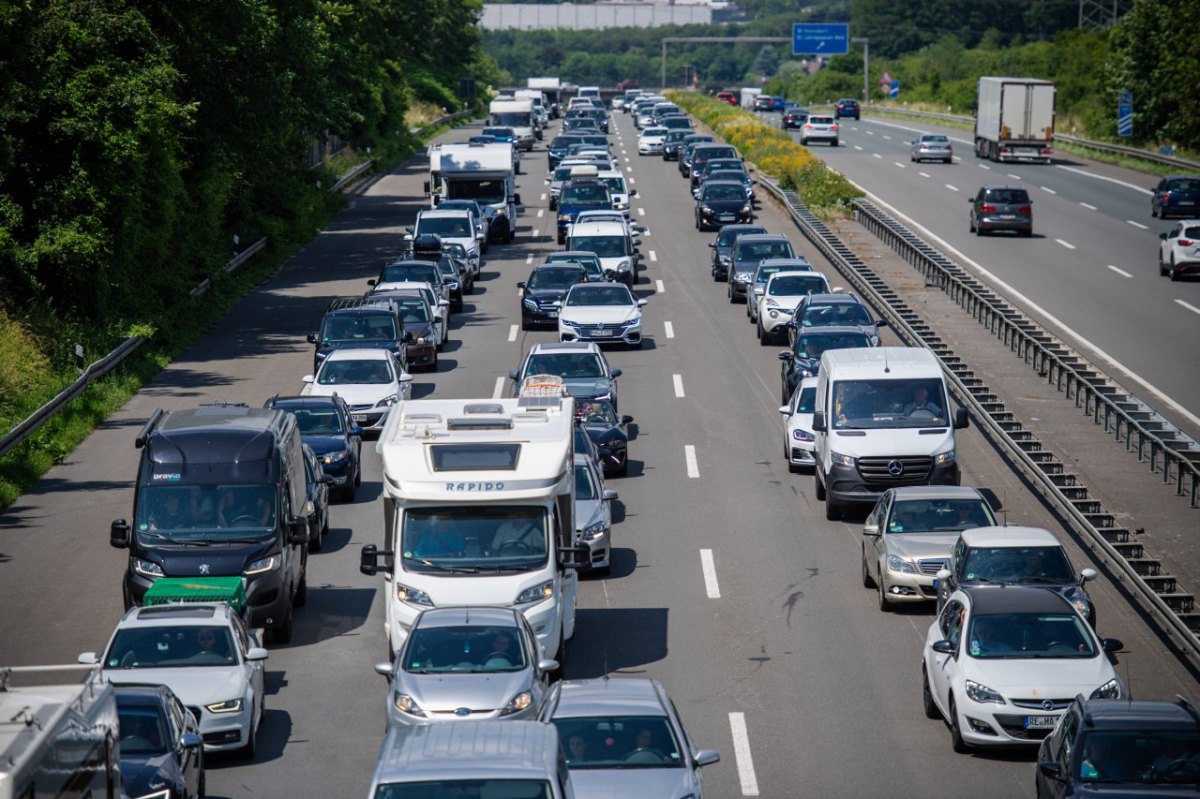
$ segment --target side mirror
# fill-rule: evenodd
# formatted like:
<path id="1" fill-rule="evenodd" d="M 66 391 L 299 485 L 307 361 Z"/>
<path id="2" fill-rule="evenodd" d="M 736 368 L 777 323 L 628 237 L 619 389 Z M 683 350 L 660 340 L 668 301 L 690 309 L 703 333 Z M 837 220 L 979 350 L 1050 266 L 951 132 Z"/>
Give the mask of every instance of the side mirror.
<path id="1" fill-rule="evenodd" d="M 786 362 L 792 360 L 793 356 L 791 351 L 780 351 L 777 355 L 778 360 Z"/>
<path id="2" fill-rule="evenodd" d="M 779 413 L 786 416 L 790 415 L 790 407 L 785 405 L 778 408 Z"/>
<path id="3" fill-rule="evenodd" d="M 552 179 L 548 177 L 544 179 L 544 183 L 548 185 L 552 182 Z"/>
<path id="4" fill-rule="evenodd" d="M 510 380 L 517 381 L 518 379 L 519 371 L 514 369 L 508 372 L 508 376 Z"/>
<path id="5" fill-rule="evenodd" d="M 636 189 L 630 189 L 629 191 L 629 195 L 630 197 L 637 196 L 638 194 L 638 190 Z"/>
<path id="6" fill-rule="evenodd" d="M 437 304 L 441 307 L 449 307 L 450 303 L 448 299 L 440 299 Z"/>
<path id="7" fill-rule="evenodd" d="M 306 339 L 308 343 L 316 344 L 319 343 L 319 337 L 318 333 L 314 332 L 307 333 Z"/>
<path id="8" fill-rule="evenodd" d="M 607 501 L 617 500 L 619 496 L 617 491 L 609 489 L 605 489 L 602 495 L 602 500 Z"/>
<path id="9" fill-rule="evenodd" d="M 377 285 L 379 282 L 375 279 L 370 279 L 367 281 L 367 285 L 373 287 Z"/>
<path id="10" fill-rule="evenodd" d="M 413 378 L 411 374 L 406 372 L 402 372 L 398 379 L 398 382 L 403 383 L 412 382 Z"/>
<path id="11" fill-rule="evenodd" d="M 84 652 L 78 655 L 76 662 L 85 665 L 96 665 L 100 662 L 97 653 L 88 651 L 90 652 Z"/>
<path id="12" fill-rule="evenodd" d="M 951 572 L 947 569 L 941 569 L 936 573 L 935 577 L 939 584 L 947 580 L 951 577 Z"/>
<path id="13" fill-rule="evenodd" d="M 310 384 L 315 381 L 315 375 L 306 375 L 301 378 L 303 383 Z"/>
<path id="14" fill-rule="evenodd" d="M 876 524 L 864 524 L 863 533 L 865 536 L 878 537 L 880 534 L 879 526 Z"/>
<path id="15" fill-rule="evenodd" d="M 634 421 L 634 417 L 630 415 L 621 415 L 621 423 L 626 425 L 631 423 Z"/>
<path id="16" fill-rule="evenodd" d="M 623 374 L 623 370 L 619 368 L 614 368 L 610 370 L 611 377 L 615 379 L 619 377 Z"/>
<path id="17" fill-rule="evenodd" d="M 179 744 L 181 748 L 188 749 L 193 749 L 202 746 L 203 740 L 200 735 L 193 733 L 185 733 L 181 736 Z"/>
<path id="18" fill-rule="evenodd" d="M 1094 580 L 1099 575 L 1093 568 L 1085 568 L 1080 573 L 1080 582 L 1082 583 Z"/>
<path id="19" fill-rule="evenodd" d="M 333 480 L 332 476 L 323 473 L 317 480 L 318 483 L 323 484 L 332 484 Z"/>
<path id="20" fill-rule="evenodd" d="M 367 575 L 374 575 L 381 571 L 390 572 L 393 566 L 394 554 L 392 550 L 380 550 L 373 544 L 363 545 L 360 555 L 360 572 Z M 379 562 L 381 557 L 384 561 L 382 567 Z"/>
<path id="21" fill-rule="evenodd" d="M 303 508 L 304 514 L 307 516 L 311 516 L 315 511 L 315 507 L 314 503 L 310 500 L 305 500 Z M 314 482 L 320 483 L 323 480 L 318 479 Z M 326 475 L 322 475 L 322 477 L 327 477 Z"/>
<path id="22" fill-rule="evenodd" d="M 294 517 L 289 523 L 288 543 L 295 545 L 302 545 L 309 543 L 309 533 L 307 519 L 304 517 Z"/>
<path id="23" fill-rule="evenodd" d="M 1104 652 L 1111 654 L 1118 652 L 1124 648 L 1124 644 L 1120 639 L 1112 638 L 1105 638 L 1100 640 Z"/>
<path id="24" fill-rule="evenodd" d="M 932 646 L 932 650 L 938 653 L 953 655 L 956 651 L 954 644 L 947 640 L 942 640 L 935 642 Z"/>
<path id="25" fill-rule="evenodd" d="M 707 246 L 711 249 L 716 249 L 717 246 L 715 242 L 709 242 Z"/>
<path id="26" fill-rule="evenodd" d="M 875 325 L 877 328 L 888 327 L 889 325 L 886 320 L 881 319 L 876 321 Z"/>
<path id="27" fill-rule="evenodd" d="M 831 293 L 838 294 L 846 292 L 844 287 L 836 287 L 832 289 Z"/>
<path id="28" fill-rule="evenodd" d="M 128 549 L 131 543 L 131 529 L 127 519 L 118 519 L 113 521 L 110 527 L 110 545 L 115 548 L 122 549 Z"/>
<path id="29" fill-rule="evenodd" d="M 637 304 L 639 307 L 643 307 L 647 305 L 647 300 L 643 298 L 637 300 Z"/>
<path id="30" fill-rule="evenodd" d="M 522 205 L 521 197 L 519 193 L 514 193 L 512 197 L 512 202 L 516 205 Z"/>
<path id="31" fill-rule="evenodd" d="M 543 659 L 538 662 L 537 667 L 540 672 L 547 673 L 557 671 L 560 665 L 558 661 L 553 659 Z"/>
<path id="32" fill-rule="evenodd" d="M 247 652 L 245 657 L 247 661 L 262 661 L 267 659 L 269 655 L 268 651 L 264 648 L 260 647 L 252 647 Z"/>
<path id="33" fill-rule="evenodd" d="M 716 751 L 710 750 L 701 750 L 695 754 L 694 759 L 695 765 L 700 768 L 720 761 L 720 755 Z"/>
<path id="34" fill-rule="evenodd" d="M 1052 762 L 1038 762 L 1038 769 L 1043 776 L 1060 783 L 1063 779 L 1060 764 Z"/>
<path id="35" fill-rule="evenodd" d="M 520 281 L 516 284 L 519 289 L 525 290 L 526 286 L 526 282 L 524 281 Z"/>
<path id="36" fill-rule="evenodd" d="M 965 429 L 969 427 L 969 416 L 966 408 L 956 408 L 954 420 L 954 429 Z"/>
<path id="37" fill-rule="evenodd" d="M 815 411 L 812 426 L 814 432 L 827 432 L 827 427 L 825 413 L 822 411 Z"/>
<path id="38" fill-rule="evenodd" d="M 431 182 L 426 180 L 423 184 L 423 189 L 424 193 L 429 194 L 431 193 Z"/>
<path id="39" fill-rule="evenodd" d="M 1166 240 L 1167 238 L 1167 233 L 1165 232 L 1159 234 L 1159 239 L 1162 240 Z"/>
<path id="40" fill-rule="evenodd" d="M 392 662 L 382 662 L 374 664 L 373 668 L 376 673 L 390 679 L 394 674 L 394 668 Z"/>

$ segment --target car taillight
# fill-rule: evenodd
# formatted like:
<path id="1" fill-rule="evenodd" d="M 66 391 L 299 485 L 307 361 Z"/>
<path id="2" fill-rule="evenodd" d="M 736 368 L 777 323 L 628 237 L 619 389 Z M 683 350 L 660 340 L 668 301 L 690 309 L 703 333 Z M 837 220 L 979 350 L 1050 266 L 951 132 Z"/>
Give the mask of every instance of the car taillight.
<path id="1" fill-rule="evenodd" d="M 1191 240 L 1187 239 L 1178 239 L 1178 245 L 1184 247 L 1190 247 L 1195 243 Z"/>
<path id="2" fill-rule="evenodd" d="M 837 124 L 833 124 L 830 129 L 834 131 L 837 131 L 839 127 Z"/>
<path id="3" fill-rule="evenodd" d="M 996 206 L 989 204 L 983 204 L 980 209 L 980 213 L 994 213 L 996 210 Z"/>
<path id="4" fill-rule="evenodd" d="M 810 124 L 806 124 L 803 126 L 807 129 L 812 129 L 813 126 Z"/>
<path id="5" fill-rule="evenodd" d="M 1051 155 L 1051 150 L 1048 148 L 1044 148 L 1041 150 L 1041 154 L 1047 156 Z"/>
<path id="6" fill-rule="evenodd" d="M 1018 213 L 1024 215 L 1031 215 L 1031 206 L 1028 205 L 1018 206 Z"/>

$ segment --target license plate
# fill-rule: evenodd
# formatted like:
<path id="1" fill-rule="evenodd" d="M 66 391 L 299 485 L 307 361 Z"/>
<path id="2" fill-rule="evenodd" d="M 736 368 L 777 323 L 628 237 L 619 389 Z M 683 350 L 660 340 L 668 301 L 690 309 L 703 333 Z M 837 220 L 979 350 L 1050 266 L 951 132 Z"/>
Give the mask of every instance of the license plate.
<path id="1" fill-rule="evenodd" d="M 1010 214 L 1002 214 L 998 216 L 1001 219 L 1014 219 L 1016 215 Z"/>
<path id="2" fill-rule="evenodd" d="M 1179 202 L 1179 205 L 1184 206 L 1191 206 L 1195 205 L 1195 201 L 1185 200 Z"/>
<path id="3" fill-rule="evenodd" d="M 354 414 L 353 417 L 354 421 L 361 423 L 367 421 L 367 416 L 362 414 Z"/>
<path id="4" fill-rule="evenodd" d="M 1052 716 L 1025 716 L 1024 723 L 1025 729 L 1034 730 L 1054 730 L 1060 718 L 1059 714 Z"/>
<path id="5" fill-rule="evenodd" d="M 548 312 L 547 313 L 547 317 L 552 319 L 558 317 L 558 313 L 555 311 L 550 311 Z"/>

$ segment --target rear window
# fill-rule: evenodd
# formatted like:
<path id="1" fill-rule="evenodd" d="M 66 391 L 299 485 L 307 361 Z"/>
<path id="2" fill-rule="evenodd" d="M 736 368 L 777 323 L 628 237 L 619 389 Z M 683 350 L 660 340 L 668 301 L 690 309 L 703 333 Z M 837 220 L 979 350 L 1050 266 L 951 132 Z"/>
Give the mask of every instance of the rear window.
<path id="1" fill-rule="evenodd" d="M 1194 191 L 1200 190 L 1200 178 L 1182 178 L 1168 181 L 1168 190 Z"/>
<path id="2" fill-rule="evenodd" d="M 829 116 L 819 116 L 811 115 L 807 118 L 809 122 L 815 124 L 830 124 L 828 125 L 836 124 L 834 118 Z"/>
<path id="3" fill-rule="evenodd" d="M 1029 198 L 1028 193 L 1022 189 L 990 189 L 985 192 L 985 196 L 987 200 L 998 203 L 1010 204 L 1029 203 Z"/>
<path id="4" fill-rule="evenodd" d="M 1182 235 L 1187 238 L 1200 238 L 1200 226 L 1190 226 L 1184 230 Z"/>

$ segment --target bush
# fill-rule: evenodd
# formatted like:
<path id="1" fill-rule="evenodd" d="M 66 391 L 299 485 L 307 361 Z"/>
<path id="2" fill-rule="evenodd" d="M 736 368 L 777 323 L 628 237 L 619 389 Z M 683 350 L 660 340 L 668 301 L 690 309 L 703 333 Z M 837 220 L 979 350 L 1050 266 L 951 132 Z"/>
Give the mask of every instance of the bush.
<path id="1" fill-rule="evenodd" d="M 793 190 L 810 210 L 822 217 L 849 213 L 851 201 L 864 193 L 811 154 L 807 148 L 793 141 L 787 132 L 762 124 L 754 114 L 707 96 L 688 92 L 671 92 L 668 96 L 677 104 L 702 122 L 728 143 L 734 145 L 745 158 L 755 164 L 762 173 L 772 176 L 783 188 Z"/>

